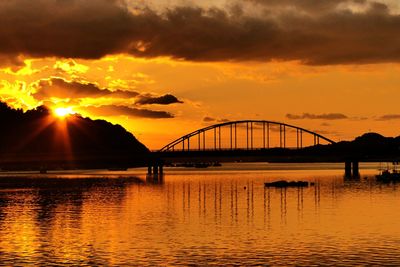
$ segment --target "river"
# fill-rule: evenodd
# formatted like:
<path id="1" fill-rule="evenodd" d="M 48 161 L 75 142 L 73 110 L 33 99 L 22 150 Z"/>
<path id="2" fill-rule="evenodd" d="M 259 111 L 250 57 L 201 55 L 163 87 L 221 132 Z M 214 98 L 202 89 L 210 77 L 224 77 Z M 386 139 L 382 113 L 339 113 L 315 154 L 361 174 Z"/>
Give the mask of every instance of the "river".
<path id="1" fill-rule="evenodd" d="M 234 163 L 205 169 L 166 168 L 163 180 L 156 182 L 152 179 L 146 179 L 146 169 L 134 169 L 124 172 L 94 171 L 52 172 L 43 175 L 32 173 L 0 173 L 0 266 L 189 266 L 255 266 L 322 265 L 326 266 L 383 265 L 400 265 L 400 186 L 396 184 L 379 184 L 374 179 L 379 164 L 360 164 L 361 178 L 348 180 L 343 178 L 343 164 L 293 164 Z M 264 188 L 264 182 L 282 180 L 308 180 L 316 184 L 307 188 Z"/>

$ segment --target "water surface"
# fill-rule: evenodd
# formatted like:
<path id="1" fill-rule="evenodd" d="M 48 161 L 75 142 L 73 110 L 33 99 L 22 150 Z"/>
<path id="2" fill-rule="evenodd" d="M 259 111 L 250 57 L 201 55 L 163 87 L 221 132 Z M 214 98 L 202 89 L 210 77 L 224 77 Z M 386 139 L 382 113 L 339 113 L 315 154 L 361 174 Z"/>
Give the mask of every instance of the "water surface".
<path id="1" fill-rule="evenodd" d="M 0 175 L 0 266 L 41 266 L 48 265 L 69 266 L 73 265 L 102 266 L 229 265 L 390 265 L 400 265 L 400 230 L 398 223 L 400 216 L 400 186 L 395 184 L 379 184 L 374 180 L 377 164 L 365 164 L 361 166 L 362 178 L 350 180 L 343 179 L 343 164 L 243 164 L 226 164 L 220 168 L 196 169 L 167 168 L 163 181 L 155 181 L 146 177 L 144 169 L 116 172 L 100 171 L 58 172 L 41 175 L 33 173 L 4 173 Z M 264 182 L 279 180 L 305 180 L 315 182 L 315 186 L 301 189 L 295 188 L 282 189 L 264 188 Z"/>

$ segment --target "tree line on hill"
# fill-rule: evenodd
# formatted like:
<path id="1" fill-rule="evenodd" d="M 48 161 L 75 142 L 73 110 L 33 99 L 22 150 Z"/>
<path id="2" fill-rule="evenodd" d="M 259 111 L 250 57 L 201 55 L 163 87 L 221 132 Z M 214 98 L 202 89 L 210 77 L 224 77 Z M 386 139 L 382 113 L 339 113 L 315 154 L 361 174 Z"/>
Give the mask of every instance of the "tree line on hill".
<path id="1" fill-rule="evenodd" d="M 22 168 L 25 163 L 27 167 L 31 164 L 54 164 L 63 167 L 105 167 L 115 167 L 142 164 L 149 153 L 148 149 L 129 132 L 119 125 L 114 125 L 104 120 L 93 120 L 89 118 L 85 118 L 77 114 L 72 114 L 62 119 L 54 116 L 51 110 L 44 105 L 25 112 L 19 109 L 13 109 L 4 102 L 0 102 L 0 168 L 15 164 Z"/>

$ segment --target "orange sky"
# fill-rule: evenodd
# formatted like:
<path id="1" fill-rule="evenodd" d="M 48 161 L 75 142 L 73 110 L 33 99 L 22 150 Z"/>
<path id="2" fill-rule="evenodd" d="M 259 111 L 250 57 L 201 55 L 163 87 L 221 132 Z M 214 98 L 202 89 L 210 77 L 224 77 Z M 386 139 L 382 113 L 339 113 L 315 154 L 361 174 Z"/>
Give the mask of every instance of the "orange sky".
<path id="1" fill-rule="evenodd" d="M 348 140 L 371 130 L 389 136 L 399 136 L 400 113 L 397 102 L 400 97 L 400 39 L 398 32 L 400 25 L 399 5 L 394 1 L 363 1 L 341 0 L 302 1 L 286 0 L 204 1 L 201 5 L 170 1 L 139 1 L 95 0 L 89 2 L 81 0 L 63 2 L 46 0 L 34 2 L 26 0 L 11 0 L 0 4 L 0 60 L 0 98 L 14 107 L 26 109 L 45 104 L 54 107 L 71 107 L 75 111 L 94 118 L 100 118 L 123 125 L 150 149 L 157 149 L 186 133 L 219 121 L 249 119 L 281 121 L 319 132 L 334 140 Z"/>

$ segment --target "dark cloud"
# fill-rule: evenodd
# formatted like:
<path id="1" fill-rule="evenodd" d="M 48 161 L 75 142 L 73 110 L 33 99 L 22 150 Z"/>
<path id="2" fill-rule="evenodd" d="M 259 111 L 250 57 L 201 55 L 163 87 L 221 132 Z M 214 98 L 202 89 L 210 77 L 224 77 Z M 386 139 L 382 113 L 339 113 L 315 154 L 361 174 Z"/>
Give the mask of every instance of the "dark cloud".
<path id="1" fill-rule="evenodd" d="M 216 119 L 211 117 L 206 116 L 206 117 L 203 118 L 203 122 L 212 122 L 216 121 Z"/>
<path id="2" fill-rule="evenodd" d="M 303 113 L 302 115 L 290 114 L 286 114 L 286 118 L 293 120 L 308 119 L 315 119 L 332 120 L 336 120 L 345 119 L 349 118 L 345 115 L 340 113 L 335 113 L 319 114 Z"/>
<path id="3" fill-rule="evenodd" d="M 400 114 L 385 114 L 387 115 L 383 115 L 377 118 L 376 120 L 383 121 L 392 120 L 396 120 L 400 119 Z"/>
<path id="4" fill-rule="evenodd" d="M 290 0 L 246 0 L 247 4 L 254 5 L 262 15 L 252 15 L 244 10 L 239 3 L 234 9 L 228 9 L 175 6 L 159 12 L 146 8 L 132 10 L 121 0 L 68 0 L 64 1 L 48 0 L 9 0 L 0 2 L 0 58 L 9 57 L 10 63 L 21 54 L 35 57 L 52 56 L 71 58 L 99 58 L 111 54 L 125 53 L 140 57 L 153 57 L 164 56 L 195 61 L 239 61 L 298 60 L 307 64 L 334 64 L 396 62 L 400 61 L 400 16 L 390 11 L 386 5 L 378 1 L 354 0 L 306 0 L 302 1 Z M 346 4 L 359 4 L 366 10 L 353 13 Z"/>
<path id="5" fill-rule="evenodd" d="M 206 116 L 206 117 L 203 118 L 203 122 L 210 123 L 210 122 L 223 123 L 228 122 L 231 120 L 223 118 L 222 119 L 218 119 L 211 117 Z"/>
<path id="6" fill-rule="evenodd" d="M 12 0 L 0 2 L 0 40 L 0 53 L 17 55 L 21 53 L 39 57 L 44 56 L 53 56 L 87 58 L 98 58 L 106 54 L 110 54 L 121 49 L 128 40 L 126 38 L 130 35 L 132 24 L 132 15 L 122 6 L 121 1 L 111 0 L 95 0 L 91 1 L 77 0 L 58 1 L 54 0 Z"/>
<path id="7" fill-rule="evenodd" d="M 302 1 L 296 0 L 246 0 L 244 1 L 258 4 L 263 5 L 270 8 L 285 7 L 294 8 L 298 10 L 304 11 L 315 12 L 327 12 L 331 11 L 335 9 L 340 5 L 347 4 L 365 4 L 368 2 L 365 0 L 300 0 Z"/>
<path id="8" fill-rule="evenodd" d="M 360 121 L 369 120 L 370 118 L 369 117 L 357 116 L 356 117 L 352 117 L 349 119 L 356 121 Z"/>
<path id="9" fill-rule="evenodd" d="M 183 101 L 181 101 L 176 97 L 173 95 L 169 94 L 165 94 L 165 95 L 157 97 L 158 96 L 148 95 L 142 95 L 138 97 L 138 100 L 134 103 L 139 105 L 154 104 L 167 105 L 177 103 L 183 103 Z"/>
<path id="10" fill-rule="evenodd" d="M 120 90 L 111 90 L 99 87 L 95 84 L 91 83 L 83 83 L 75 81 L 69 81 L 59 78 L 52 78 L 38 81 L 35 86 L 36 93 L 32 93 L 33 97 L 44 102 L 49 101 L 50 98 L 54 97 L 64 99 L 68 99 L 70 104 L 74 102 L 78 105 L 81 98 L 97 98 L 101 97 L 116 98 L 130 98 L 140 97 L 140 99 L 146 99 L 152 104 L 156 103 L 157 99 L 160 102 L 164 101 L 165 105 L 168 100 L 170 101 L 175 96 L 169 95 L 158 97 L 150 97 L 147 95 L 142 96 L 136 92 Z M 123 115 L 147 118 L 173 118 L 173 115 L 164 111 L 157 111 L 146 109 L 134 108 L 122 105 L 103 105 L 98 107 L 94 106 L 86 107 L 82 109 L 98 116 L 114 116 Z M 179 103 L 182 103 L 175 98 Z"/>
<path id="11" fill-rule="evenodd" d="M 52 78 L 50 79 L 45 79 L 38 81 L 35 87 L 36 91 L 33 95 L 34 98 L 41 100 L 47 99 L 51 97 L 62 98 L 67 98 L 72 99 L 90 97 L 90 98 L 103 97 L 126 98 L 132 98 L 137 96 L 139 94 L 137 92 L 118 90 L 111 91 L 111 90 L 103 88 L 99 88 L 96 84 L 90 83 L 83 83 L 74 81 L 70 82 L 65 80 L 61 78 Z"/>
<path id="12" fill-rule="evenodd" d="M 105 105 L 97 107 L 93 106 L 86 107 L 81 109 L 98 116 L 118 116 L 123 115 L 135 117 L 148 118 L 158 119 L 161 118 L 173 118 L 174 116 L 168 112 L 162 111 L 157 111 L 146 109 L 131 108 L 131 107 L 116 105 Z"/>

